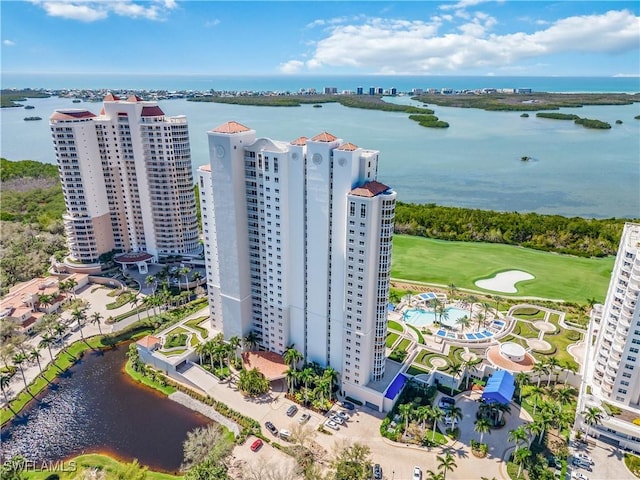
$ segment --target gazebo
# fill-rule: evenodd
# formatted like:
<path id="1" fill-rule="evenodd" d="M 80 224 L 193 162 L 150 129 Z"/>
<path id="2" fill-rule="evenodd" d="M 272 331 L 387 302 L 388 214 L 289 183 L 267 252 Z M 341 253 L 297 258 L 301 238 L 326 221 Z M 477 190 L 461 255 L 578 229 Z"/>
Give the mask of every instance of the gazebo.
<path id="1" fill-rule="evenodd" d="M 154 256 L 146 252 L 130 252 L 115 256 L 113 260 L 122 266 L 123 271 L 126 271 L 127 266 L 132 265 L 136 265 L 138 268 L 140 274 L 148 274 L 148 267 L 147 262 L 148 262 L 154 259 Z"/>
<path id="2" fill-rule="evenodd" d="M 482 400 L 488 403 L 494 402 L 502 404 L 509 404 L 512 400 L 515 389 L 515 382 L 514 377 L 509 371 L 504 370 L 497 371 L 489 378 L 482 394 Z"/>

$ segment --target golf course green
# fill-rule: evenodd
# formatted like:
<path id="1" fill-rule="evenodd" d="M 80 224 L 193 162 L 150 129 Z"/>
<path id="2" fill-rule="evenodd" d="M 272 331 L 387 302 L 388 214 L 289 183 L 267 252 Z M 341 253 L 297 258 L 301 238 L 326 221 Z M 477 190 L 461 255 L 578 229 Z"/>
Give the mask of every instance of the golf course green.
<path id="1" fill-rule="evenodd" d="M 557 254 L 501 244 L 466 242 L 452 242 L 405 235 L 394 235 L 392 261 L 392 279 L 397 280 L 404 280 L 445 285 L 454 284 L 459 288 L 481 291 L 501 296 L 527 296 L 561 300 L 577 303 L 586 303 L 587 299 L 592 298 L 602 301 L 605 297 L 614 263 L 616 257 L 598 258 L 584 258 Z M 517 293 L 512 294 L 483 290 L 473 283 L 478 280 L 493 277 L 495 274 L 510 270 L 520 270 L 533 275 L 534 279 L 516 283 Z"/>

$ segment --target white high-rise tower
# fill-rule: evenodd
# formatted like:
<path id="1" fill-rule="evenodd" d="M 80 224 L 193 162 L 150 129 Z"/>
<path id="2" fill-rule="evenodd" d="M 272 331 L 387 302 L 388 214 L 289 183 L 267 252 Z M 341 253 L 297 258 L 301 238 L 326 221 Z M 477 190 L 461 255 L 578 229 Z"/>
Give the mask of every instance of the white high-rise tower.
<path id="1" fill-rule="evenodd" d="M 340 372 L 343 392 L 367 399 L 366 384 L 382 379 L 385 367 L 385 343 L 390 266 L 396 195 L 390 188 L 377 181 L 378 152 L 360 148 L 325 132 L 311 138 L 301 137 L 289 142 L 256 137 L 255 131 L 235 122 L 229 122 L 209 132 L 210 164 L 198 169 L 212 326 L 224 333 L 225 337 L 255 335 L 261 348 L 282 354 L 290 344 L 303 354 L 306 361 L 332 367 Z M 372 398 L 371 403 L 381 408 L 382 400 Z"/>
<path id="2" fill-rule="evenodd" d="M 578 424 L 586 428 L 582 412 L 592 407 L 601 408 L 603 416 L 602 424 L 592 426 L 589 430 L 592 435 L 607 438 L 618 443 L 622 447 L 640 452 L 640 427 L 632 423 L 633 418 L 640 418 L 640 332 L 640 307 L 638 303 L 640 292 L 640 224 L 626 223 L 623 231 L 609 287 L 604 305 L 595 305 L 592 312 L 587 344 L 584 379 L 579 400 L 578 413 Z M 621 409 L 623 415 L 609 415 L 606 403 Z"/>
<path id="3" fill-rule="evenodd" d="M 116 250 L 124 252 L 146 252 L 157 259 L 159 255 L 195 253 L 199 248 L 196 209 L 187 120 L 185 116 L 167 117 L 156 102 L 146 102 L 133 95 L 123 101 L 110 94 L 105 97 L 100 115 L 82 109 L 63 109 L 55 111 L 49 119 L 67 211 L 64 223 L 72 261 L 87 265 L 96 264 L 101 254 Z"/>

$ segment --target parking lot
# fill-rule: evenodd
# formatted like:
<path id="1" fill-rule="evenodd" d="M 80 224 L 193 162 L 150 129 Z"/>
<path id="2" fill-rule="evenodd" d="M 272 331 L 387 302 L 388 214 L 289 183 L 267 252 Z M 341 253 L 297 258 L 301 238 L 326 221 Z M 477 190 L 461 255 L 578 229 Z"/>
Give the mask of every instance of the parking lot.
<path id="1" fill-rule="evenodd" d="M 577 474 L 581 474 L 589 480 L 631 480 L 636 478 L 626 467 L 624 463 L 624 452 L 618 448 L 609 444 L 590 438 L 588 444 L 572 441 L 570 445 L 571 458 L 569 462 L 569 473 L 568 478 L 575 479 L 580 478 Z M 590 471 L 586 468 L 572 465 L 571 459 L 575 458 L 580 453 L 586 454 L 594 461 Z"/>

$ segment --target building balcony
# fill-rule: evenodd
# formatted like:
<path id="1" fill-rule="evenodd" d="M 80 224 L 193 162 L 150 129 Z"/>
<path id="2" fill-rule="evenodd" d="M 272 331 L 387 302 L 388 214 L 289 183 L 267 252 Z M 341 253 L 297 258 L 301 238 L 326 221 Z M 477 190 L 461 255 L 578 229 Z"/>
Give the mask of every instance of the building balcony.
<path id="1" fill-rule="evenodd" d="M 607 384 L 608 383 L 603 383 L 601 387 L 603 391 L 609 394 L 612 393 L 613 389 L 613 385 Z"/>
<path id="2" fill-rule="evenodd" d="M 617 353 L 619 357 L 624 351 L 624 343 L 617 342 L 613 344 L 612 349 L 614 352 L 618 352 Z M 614 353 L 613 353 L 614 356 L 616 354 Z"/>
<path id="3" fill-rule="evenodd" d="M 607 363 L 608 367 L 609 367 L 614 370 L 617 371 L 618 367 L 619 369 L 620 362 L 616 360 L 610 358 L 608 362 Z"/>

